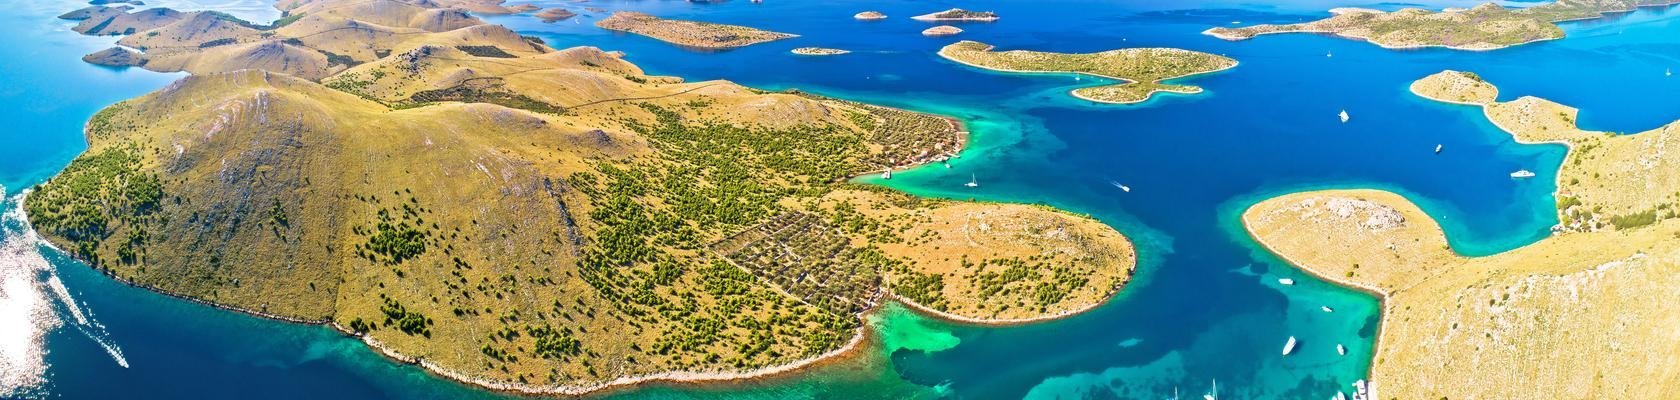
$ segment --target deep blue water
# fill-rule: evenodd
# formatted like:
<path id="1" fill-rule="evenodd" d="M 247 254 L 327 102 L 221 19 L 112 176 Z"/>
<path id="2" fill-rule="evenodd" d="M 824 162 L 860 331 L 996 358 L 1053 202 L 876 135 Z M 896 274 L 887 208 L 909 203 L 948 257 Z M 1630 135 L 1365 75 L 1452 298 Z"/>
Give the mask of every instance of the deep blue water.
<path id="1" fill-rule="evenodd" d="M 1142 260 L 1138 278 L 1110 305 L 1066 320 L 1006 328 L 956 326 L 930 321 L 885 325 L 889 334 L 955 338 L 956 345 L 927 350 L 885 348 L 887 360 L 861 366 L 845 364 L 785 378 L 710 388 L 657 388 L 621 393 L 628 397 L 814 397 L 901 396 L 912 392 L 968 398 L 1072 397 L 1131 398 L 1200 394 L 1214 378 L 1227 398 L 1321 398 L 1363 376 L 1370 359 L 1377 300 L 1309 278 L 1253 245 L 1236 222 L 1241 209 L 1275 194 L 1326 187 L 1375 187 L 1404 193 L 1441 221 L 1457 252 L 1486 255 L 1534 242 L 1553 224 L 1552 179 L 1564 153 L 1558 145 L 1519 145 L 1485 121 L 1478 109 L 1426 102 L 1405 90 L 1410 81 L 1447 68 L 1477 72 L 1500 87 L 1503 100 L 1533 94 L 1583 108 L 1581 124 L 1590 129 L 1637 132 L 1680 118 L 1680 82 L 1662 73 L 1680 66 L 1680 12 L 1649 9 L 1605 20 L 1566 24 L 1567 39 L 1490 52 L 1384 49 L 1365 43 L 1315 35 L 1274 35 L 1232 43 L 1198 34 L 1213 24 L 1299 21 L 1319 17 L 1330 7 L 1363 4 L 1313 0 L 1266 6 L 1231 0 L 1188 3 L 1049 1 L 910 2 L 769 0 L 765 3 L 597 2 L 547 2 L 583 13 L 575 19 L 547 25 L 526 16 L 487 17 L 558 46 L 588 45 L 619 51 L 650 72 L 697 80 L 726 79 L 767 90 L 792 88 L 966 118 L 975 134 L 970 148 L 949 170 L 939 167 L 897 173 L 889 186 L 923 195 L 1050 204 L 1099 217 L 1138 242 Z M 63 326 L 46 335 L 46 383 L 29 393 L 68 398 L 198 396 L 455 398 L 487 395 L 384 360 L 355 342 L 325 329 L 273 322 L 216 310 L 116 284 L 50 251 L 41 274 L 58 276 L 102 328 L 78 325 L 57 305 Z M 47 178 L 84 147 L 78 127 L 98 107 L 160 87 L 175 75 L 103 69 L 76 60 L 114 39 L 78 37 L 52 16 L 81 4 L 63 0 L 38 3 L 1 17 L 0 37 L 37 37 L 0 47 L 0 100 L 13 105 L 0 112 L 0 182 L 10 194 Z M 1236 69 L 1184 80 L 1208 90 L 1200 95 L 1167 95 L 1138 106 L 1096 105 L 1065 96 L 1068 89 L 1097 82 L 1068 75 L 1013 75 L 981 71 L 941 60 L 932 51 L 959 38 L 1010 48 L 1078 52 L 1141 46 L 1168 46 L 1225 54 L 1242 62 Z M 793 39 L 724 52 L 696 52 L 591 27 L 598 14 L 582 6 L 640 10 L 671 17 L 740 24 L 803 35 Z M 929 26 L 904 17 L 956 6 L 999 11 L 996 23 L 968 24 L 957 38 L 924 38 L 917 33 Z M 838 47 L 857 52 L 835 57 L 797 57 L 786 52 L 801 46 Z M 881 10 L 894 18 L 866 24 L 849 17 L 865 9 Z M 1297 354 L 1281 359 L 1277 352 L 1291 334 L 1303 340 Z M 116 345 L 130 366 L 120 368 L 94 337 Z M 272 18 L 272 11 L 247 4 L 231 7 L 257 19 Z M 1512 180 L 1507 174 L 1520 168 L 1538 172 L 1536 179 Z M 977 190 L 962 187 L 972 173 L 983 184 Z M 1302 282 L 1288 288 L 1275 283 L 1282 276 Z M 1336 356 L 1335 343 L 1348 345 L 1348 357 Z M 1353 117 L 1344 125 L 1335 115 L 1343 109 Z M 1433 7 L 1471 3 L 1429 2 Z"/>

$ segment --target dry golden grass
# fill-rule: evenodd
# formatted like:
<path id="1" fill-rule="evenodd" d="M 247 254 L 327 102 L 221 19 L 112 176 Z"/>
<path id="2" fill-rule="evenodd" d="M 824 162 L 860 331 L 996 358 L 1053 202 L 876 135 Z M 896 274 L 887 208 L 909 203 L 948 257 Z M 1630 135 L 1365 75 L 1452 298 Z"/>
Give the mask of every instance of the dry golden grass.
<path id="1" fill-rule="evenodd" d="M 659 18 L 645 13 L 622 11 L 596 22 L 596 26 L 611 30 L 634 33 L 677 45 L 705 49 L 728 49 L 788 38 L 797 37 L 797 35 L 768 31 L 742 26 Z"/>
<path id="2" fill-rule="evenodd" d="M 908 267 L 914 273 L 938 276 L 943 283 L 939 298 L 944 302 L 938 309 L 950 317 L 972 322 L 993 323 L 1036 319 L 1066 315 L 1089 309 L 1109 300 L 1129 279 L 1136 265 L 1135 251 L 1128 239 L 1094 219 L 1075 217 L 1043 207 L 1012 204 L 989 204 L 947 201 L 923 202 L 907 207 L 896 205 L 895 197 L 904 195 L 842 190 L 826 197 L 823 202 L 851 202 L 859 212 L 890 225 L 904 241 L 876 244 L 887 255 L 912 261 Z M 1017 266 L 1018 277 L 1007 274 L 1011 265 Z M 917 304 L 925 309 L 935 309 L 933 305 Z"/>
<path id="3" fill-rule="evenodd" d="M 161 51 L 148 61 L 195 73 L 167 88 L 104 110 L 89 123 L 89 152 L 29 198 L 29 212 L 45 237 L 110 275 L 161 291 L 280 318 L 333 322 L 404 358 L 477 384 L 516 390 L 575 394 L 631 378 L 705 379 L 789 365 L 838 350 L 858 337 L 859 315 L 833 313 L 757 280 L 702 245 L 765 221 L 771 213 L 819 207 L 845 177 L 872 168 L 871 161 L 918 162 L 954 150 L 964 132 L 937 117 L 791 93 L 764 93 L 727 82 L 684 83 L 674 78 L 647 76 L 615 54 L 588 47 L 553 51 L 502 28 L 451 17 L 456 12 L 377 0 L 320 0 L 276 5 L 299 15 L 294 28 L 339 29 L 334 36 L 276 33 L 272 39 L 247 41 L 248 31 L 210 29 L 195 37 L 185 24 L 159 31 L 149 45 L 233 39 L 192 57 Z M 902 194 L 851 193 L 860 210 L 895 210 L 878 218 L 897 221 L 919 212 L 918 244 L 895 242 L 881 229 L 842 229 L 843 237 L 861 246 L 892 246 L 883 262 L 937 274 L 950 266 L 929 249 L 931 236 L 958 237 L 989 245 L 962 250 L 976 258 L 1034 257 L 1086 279 L 1035 310 L 1024 306 L 969 316 L 1025 319 L 1082 309 L 1104 301 L 1130 275 L 1132 249 L 1118 233 L 1096 221 L 1036 207 L 930 202 L 926 209 Z M 1048 270 L 992 297 L 1000 302 L 1032 303 L 1044 282 L 1067 282 Z M 970 304 L 963 274 L 944 277 L 953 304 Z M 886 226 L 874 216 L 862 216 L 863 226 Z M 891 124 L 915 126 L 913 138 Z"/>
<path id="4" fill-rule="evenodd" d="M 1519 249 L 1491 256 L 1467 258 L 1451 252 L 1438 225 L 1408 200 L 1391 193 L 1367 190 L 1336 190 L 1292 194 L 1263 201 L 1243 213 L 1244 225 L 1259 243 L 1305 270 L 1334 281 L 1380 293 L 1385 297 L 1382 329 L 1371 374 L 1385 398 L 1676 398 L 1680 393 L 1680 338 L 1672 333 L 1680 323 L 1680 307 L 1670 300 L 1680 295 L 1680 227 L 1667 200 L 1680 184 L 1670 178 L 1680 167 L 1664 160 L 1669 128 L 1629 136 L 1613 136 L 1574 129 L 1574 109 L 1531 97 L 1505 103 L 1492 102 L 1493 86 L 1451 71 L 1415 83 L 1413 90 L 1430 98 L 1485 105 L 1489 118 L 1524 142 L 1564 141 L 1573 147 L 1560 173 L 1559 204 L 1565 224 L 1556 235 Z M 1602 220 L 1591 214 L 1627 212 Z"/>
<path id="5" fill-rule="evenodd" d="M 1074 96 L 1094 101 L 1113 103 L 1134 103 L 1146 100 L 1157 91 L 1190 94 L 1202 92 L 1200 86 L 1167 84 L 1161 81 L 1228 69 L 1237 65 L 1237 61 L 1226 57 L 1200 52 L 1170 48 L 1135 48 L 1111 50 L 1102 52 L 1077 54 L 1043 52 L 1023 50 L 995 51 L 993 46 L 973 41 L 961 41 L 942 48 L 938 53 L 942 57 L 975 67 L 1008 72 L 1039 73 L 1082 73 L 1126 81 L 1118 84 L 1079 88 L 1072 91 Z"/>

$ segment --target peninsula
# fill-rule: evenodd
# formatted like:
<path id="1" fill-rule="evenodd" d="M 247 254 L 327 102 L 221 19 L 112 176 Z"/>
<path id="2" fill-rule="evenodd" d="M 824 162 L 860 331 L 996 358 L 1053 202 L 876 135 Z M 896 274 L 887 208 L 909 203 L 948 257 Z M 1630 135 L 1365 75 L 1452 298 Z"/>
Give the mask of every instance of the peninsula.
<path id="1" fill-rule="evenodd" d="M 596 22 L 596 26 L 606 29 L 634 33 L 681 46 L 704 49 L 731 49 L 766 42 L 796 37 L 797 35 L 761 30 L 742 26 L 659 18 L 645 13 L 623 11 Z"/>
<path id="2" fill-rule="evenodd" d="M 1680 295 L 1680 276 L 1674 268 L 1680 255 L 1680 221 L 1673 210 L 1680 204 L 1680 163 L 1661 150 L 1670 144 L 1680 145 L 1680 122 L 1631 136 L 1584 131 L 1575 127 L 1575 109 L 1533 97 L 1496 103 L 1496 89 L 1473 74 L 1448 70 L 1413 83 L 1412 91 L 1433 99 L 1482 107 L 1491 121 L 1524 143 L 1557 142 L 1571 147 L 1558 176 L 1557 206 L 1560 220 L 1553 236 L 1521 248 L 1490 256 L 1470 258 L 1453 252 L 1436 222 L 1401 195 L 1371 190 L 1339 190 L 1298 193 L 1263 201 L 1243 213 L 1243 222 L 1254 239 L 1292 264 L 1328 280 L 1373 292 L 1384 298 L 1383 322 L 1371 375 L 1385 393 L 1400 398 L 1668 398 L 1680 395 L 1679 361 L 1669 356 L 1680 351 L 1680 338 L 1671 333 L 1680 320 L 1680 307 L 1667 300 Z M 1512 373 L 1548 378 L 1508 384 Z"/>
<path id="3" fill-rule="evenodd" d="M 124 282 L 215 306 L 295 322 L 328 324 L 398 360 L 417 364 L 442 376 L 496 390 L 534 394 L 577 394 L 652 381 L 699 381 L 748 378 L 795 369 L 860 347 L 866 314 L 886 301 L 899 301 L 935 316 L 974 323 L 1017 323 L 1064 316 L 1101 305 L 1121 289 L 1136 268 L 1136 252 L 1124 235 L 1094 219 L 1039 206 L 922 199 L 883 188 L 849 183 L 847 178 L 889 167 L 904 168 L 954 155 L 968 140 L 963 124 L 949 118 L 795 92 L 769 93 L 722 81 L 693 82 L 647 74 L 615 53 L 588 47 L 556 49 L 436 3 L 386 0 L 318 0 L 282 4 L 286 19 L 266 26 L 195 13 L 122 39 L 144 45 L 145 64 L 174 63 L 191 75 L 153 93 L 107 107 L 85 124 L 89 147 L 59 175 L 36 188 L 23 205 L 41 236 L 89 266 Z M 245 45 L 286 56 L 284 63 L 234 50 Z M 233 43 L 199 47 L 196 55 L 175 46 L 231 38 Z"/>
<path id="4" fill-rule="evenodd" d="M 943 11 L 937 12 L 911 17 L 915 20 L 934 22 L 959 21 L 988 22 L 996 21 L 998 17 L 996 13 L 988 11 L 982 12 L 970 11 L 958 8 L 954 8 Z"/>
<path id="5" fill-rule="evenodd" d="M 944 58 L 974 67 L 998 71 L 1028 73 L 1075 73 L 1126 81 L 1118 84 L 1078 88 L 1070 92 L 1073 96 L 1090 101 L 1121 104 L 1143 102 L 1157 92 L 1168 92 L 1186 94 L 1200 93 L 1202 89 L 1198 86 L 1169 84 L 1162 81 L 1225 70 L 1238 65 L 1236 60 L 1218 55 L 1172 48 L 1136 48 L 1112 50 L 1094 53 L 1055 53 L 1023 50 L 995 51 L 993 46 L 975 41 L 962 41 L 943 47 L 938 54 Z"/>
<path id="6" fill-rule="evenodd" d="M 1512 9 L 1489 3 L 1466 9 L 1447 9 L 1438 12 L 1415 8 L 1407 8 L 1392 12 L 1358 8 L 1340 8 L 1331 10 L 1332 17 L 1310 22 L 1281 25 L 1266 24 L 1235 28 L 1219 27 L 1209 29 L 1203 33 L 1228 40 L 1243 40 L 1265 34 L 1299 32 L 1326 33 L 1348 38 L 1365 40 L 1386 48 L 1443 47 L 1462 50 L 1491 50 L 1540 41 L 1563 38 L 1564 32 L 1555 23 L 1566 21 L 1599 18 L 1606 14 L 1628 12 L 1640 7 L 1663 6 L 1680 3 L 1676 0 L 1563 0 L 1531 7 Z"/>

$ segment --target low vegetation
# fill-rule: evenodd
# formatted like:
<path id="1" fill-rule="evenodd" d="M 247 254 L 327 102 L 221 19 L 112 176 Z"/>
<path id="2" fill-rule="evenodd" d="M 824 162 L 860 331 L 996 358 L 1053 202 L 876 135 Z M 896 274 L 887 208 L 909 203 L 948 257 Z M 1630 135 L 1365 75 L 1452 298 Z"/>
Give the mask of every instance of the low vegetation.
<path id="1" fill-rule="evenodd" d="M 994 51 L 994 46 L 972 41 L 962 41 L 944 47 L 938 52 L 942 57 L 978 68 L 1010 72 L 1037 73 L 1075 73 L 1092 75 L 1125 81 L 1117 84 L 1078 88 L 1071 92 L 1074 96 L 1093 101 L 1109 103 L 1135 103 L 1144 101 L 1157 92 L 1166 92 L 1191 94 L 1203 91 L 1197 86 L 1168 84 L 1161 81 L 1227 69 L 1235 66 L 1238 61 L 1222 56 L 1187 50 L 1167 48 L 1132 48 L 1080 54 L 1042 52 L 1024 50 Z"/>

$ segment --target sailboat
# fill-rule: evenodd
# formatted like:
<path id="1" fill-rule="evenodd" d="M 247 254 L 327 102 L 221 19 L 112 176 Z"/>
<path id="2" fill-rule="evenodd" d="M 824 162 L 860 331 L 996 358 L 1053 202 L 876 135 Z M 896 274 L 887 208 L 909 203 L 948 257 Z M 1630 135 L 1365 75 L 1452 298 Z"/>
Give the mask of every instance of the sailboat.
<path id="1" fill-rule="evenodd" d="M 1287 285 L 1294 285 L 1296 281 L 1290 278 L 1281 278 L 1277 280 L 1280 284 Z"/>
<path id="2" fill-rule="evenodd" d="M 1435 147 L 1434 152 L 1434 153 L 1438 154 L 1442 152 L 1443 146 L 1442 144 L 1439 144 Z"/>
<path id="3" fill-rule="evenodd" d="M 1331 52 L 1327 52 L 1326 56 L 1327 58 L 1331 58 L 1333 57 L 1333 53 Z"/>
<path id="4" fill-rule="evenodd" d="M 1346 110 L 1344 109 L 1338 115 L 1341 121 L 1341 122 L 1345 123 L 1349 121 L 1350 117 Z"/>
<path id="5" fill-rule="evenodd" d="M 971 175 L 971 181 L 964 185 L 971 188 L 975 187 L 979 186 L 975 177 L 972 173 Z"/>
<path id="6" fill-rule="evenodd" d="M 1217 384 L 1217 380 L 1214 378 L 1212 385 L 1212 391 L 1208 394 L 1204 394 L 1203 399 L 1206 400 L 1218 400 Z"/>
<path id="7" fill-rule="evenodd" d="M 1282 350 L 1282 355 L 1287 356 L 1292 353 L 1297 344 L 1297 339 L 1291 335 L 1287 340 L 1286 344 Z"/>
<path id="8" fill-rule="evenodd" d="M 1321 306 L 1321 310 L 1324 312 L 1328 313 L 1333 312 L 1333 309 L 1327 306 Z"/>
<path id="9" fill-rule="evenodd" d="M 1511 178 L 1530 178 L 1536 176 L 1536 174 L 1532 172 L 1525 169 L 1522 169 L 1517 171 L 1510 174 Z"/>
<path id="10" fill-rule="evenodd" d="M 1337 350 L 1339 355 L 1344 355 L 1344 357 L 1346 353 L 1346 349 L 1344 345 L 1340 344 L 1337 345 Z"/>
<path id="11" fill-rule="evenodd" d="M 881 176 L 882 179 L 886 179 L 890 180 L 892 177 L 892 168 L 890 167 L 885 170 Z"/>

